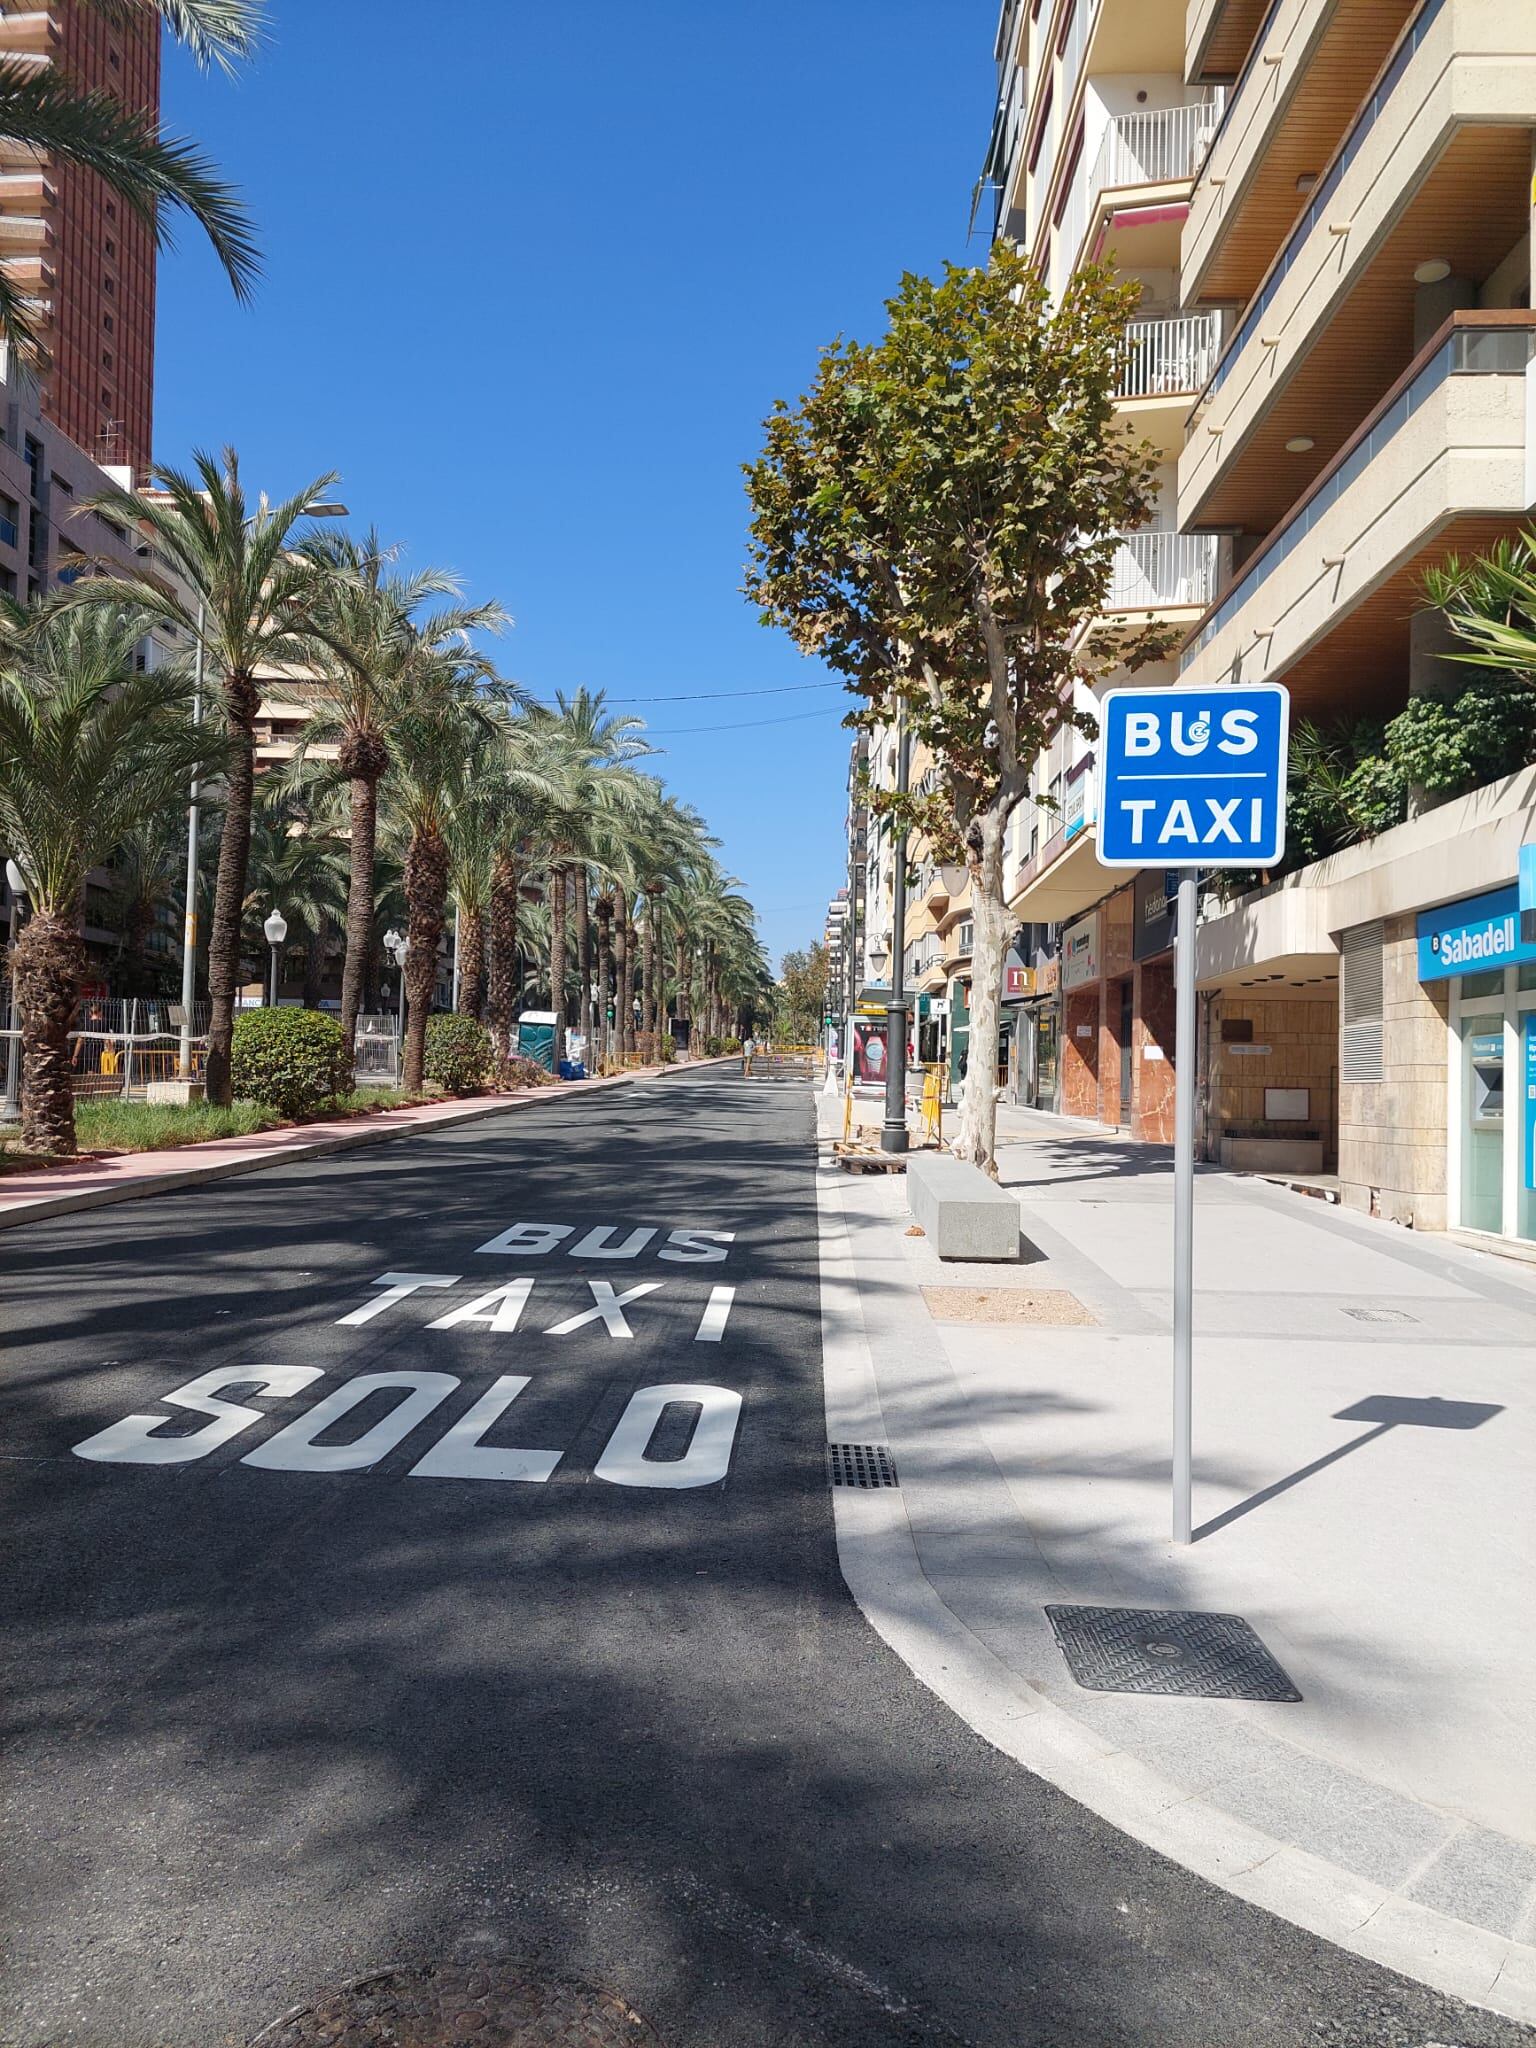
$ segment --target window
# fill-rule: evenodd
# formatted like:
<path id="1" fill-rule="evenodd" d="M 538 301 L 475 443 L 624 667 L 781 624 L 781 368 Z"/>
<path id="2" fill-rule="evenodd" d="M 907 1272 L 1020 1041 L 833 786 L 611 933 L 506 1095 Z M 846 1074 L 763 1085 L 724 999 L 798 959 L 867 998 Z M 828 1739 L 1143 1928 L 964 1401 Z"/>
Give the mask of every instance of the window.
<path id="1" fill-rule="evenodd" d="M 14 571 L 4 568 L 0 568 L 0 592 L 13 597 L 17 594 L 17 578 Z"/>
<path id="2" fill-rule="evenodd" d="M 73 487 L 68 481 L 57 473 L 50 472 L 50 481 L 52 489 L 68 496 L 73 496 Z"/>
<path id="3" fill-rule="evenodd" d="M 112 351 L 104 349 L 102 352 L 102 367 L 107 370 L 111 370 L 114 365 L 114 359 Z"/>
<path id="4" fill-rule="evenodd" d="M 1341 954 L 1341 1043 L 1340 1080 L 1346 1083 L 1380 1082 L 1383 1077 L 1383 927 L 1379 920 L 1344 933 Z"/>
<path id="5" fill-rule="evenodd" d="M 17 501 L 5 494 L 0 494 L 0 539 L 13 548 L 18 544 L 20 506 Z"/>
<path id="6" fill-rule="evenodd" d="M 115 200 L 108 199 L 105 204 L 105 214 L 108 219 L 115 221 L 117 216 Z"/>
<path id="7" fill-rule="evenodd" d="M 1036 172 L 1050 127 L 1052 115 L 1053 88 L 1048 88 L 1042 106 L 1037 125 L 1034 143 L 1030 153 L 1028 167 L 1031 174 Z"/>
<path id="8" fill-rule="evenodd" d="M 109 276 L 103 278 L 103 290 L 106 295 L 111 296 L 115 296 L 115 281 Z"/>
<path id="9" fill-rule="evenodd" d="M 115 240 L 109 236 L 104 242 L 105 254 L 110 258 L 115 258 L 117 252 Z"/>
<path id="10" fill-rule="evenodd" d="M 115 328 L 115 322 L 112 314 L 108 313 L 103 315 L 103 331 L 109 334 L 113 333 Z"/>

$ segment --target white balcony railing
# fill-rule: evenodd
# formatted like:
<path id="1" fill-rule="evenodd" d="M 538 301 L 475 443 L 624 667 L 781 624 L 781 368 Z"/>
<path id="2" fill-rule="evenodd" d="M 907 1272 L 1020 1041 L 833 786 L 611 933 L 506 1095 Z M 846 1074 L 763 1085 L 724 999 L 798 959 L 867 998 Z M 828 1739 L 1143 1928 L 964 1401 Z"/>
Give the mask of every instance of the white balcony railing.
<path id="1" fill-rule="evenodd" d="M 1183 181 L 1193 177 L 1219 124 L 1226 101 L 1226 88 L 1216 87 L 1207 99 L 1186 105 L 1112 117 L 1092 166 L 1079 169 L 1056 230 L 1050 273 L 1053 292 L 1062 292 L 1079 255 L 1091 212 L 1103 193 L 1121 188 Z"/>
<path id="2" fill-rule="evenodd" d="M 1219 87 L 1208 100 L 1179 106 L 1114 116 L 1106 132 L 1090 182 L 1092 190 L 1101 191 L 1185 180 L 1193 175 L 1220 120 L 1226 94 Z"/>
<path id="3" fill-rule="evenodd" d="M 1219 318 L 1213 313 L 1136 320 L 1127 325 L 1117 395 L 1124 398 L 1189 394 L 1201 391 L 1214 367 L 1219 338 Z"/>
<path id="4" fill-rule="evenodd" d="M 1106 610 L 1146 610 L 1176 607 L 1207 607 L 1214 596 L 1218 541 L 1217 536 L 1154 531 L 1131 535 L 1122 540 L 1114 556 Z"/>

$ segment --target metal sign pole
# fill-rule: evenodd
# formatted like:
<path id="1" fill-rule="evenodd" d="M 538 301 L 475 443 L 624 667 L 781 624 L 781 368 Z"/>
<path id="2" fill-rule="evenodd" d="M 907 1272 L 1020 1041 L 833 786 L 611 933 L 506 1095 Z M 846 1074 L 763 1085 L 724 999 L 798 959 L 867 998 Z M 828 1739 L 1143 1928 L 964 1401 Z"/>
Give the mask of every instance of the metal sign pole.
<path id="1" fill-rule="evenodd" d="M 1192 1542 L 1192 1367 L 1194 1143 L 1197 1082 L 1196 1015 L 1196 929 L 1198 898 L 1198 873 L 1187 868 L 1179 876 L 1175 955 L 1175 1141 L 1173 1317 L 1174 1348 L 1172 1488 L 1174 1543 Z"/>

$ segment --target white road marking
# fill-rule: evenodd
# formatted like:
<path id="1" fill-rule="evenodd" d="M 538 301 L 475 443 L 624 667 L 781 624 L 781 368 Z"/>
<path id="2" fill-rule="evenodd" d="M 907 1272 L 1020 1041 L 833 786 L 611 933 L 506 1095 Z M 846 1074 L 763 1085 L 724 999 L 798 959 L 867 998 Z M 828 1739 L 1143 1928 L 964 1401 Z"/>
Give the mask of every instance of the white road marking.
<path id="1" fill-rule="evenodd" d="M 679 1230 L 669 1232 L 668 1247 L 657 1252 L 661 1260 L 692 1263 L 721 1262 L 728 1256 L 726 1248 L 734 1241 L 736 1233 L 729 1231 Z"/>
<path id="2" fill-rule="evenodd" d="M 485 1325 L 498 1334 L 510 1334 L 516 1331 L 522 1311 L 535 1284 L 531 1275 L 507 1283 L 436 1319 L 426 1326 L 430 1330 L 447 1330 L 469 1323 Z"/>
<path id="3" fill-rule="evenodd" d="M 545 1334 L 566 1336 L 601 1318 L 611 1337 L 629 1339 L 634 1335 L 622 1312 L 626 1305 L 660 1288 L 664 1282 L 639 1283 L 618 1295 L 610 1282 L 589 1279 L 588 1284 L 594 1298 L 595 1306 L 550 1327 Z"/>
<path id="4" fill-rule="evenodd" d="M 531 1222 L 516 1223 L 476 1248 L 476 1255 L 490 1254 L 524 1256 L 540 1256 L 552 1251 L 561 1241 L 573 1235 L 575 1227 L 571 1225 Z"/>
<path id="5" fill-rule="evenodd" d="M 719 1343 L 722 1339 L 736 1291 L 735 1286 L 716 1286 L 712 1289 L 695 1335 L 695 1341 Z"/>
<path id="6" fill-rule="evenodd" d="M 732 1390 L 709 1385 L 678 1383 L 638 1389 L 630 1400 L 594 1470 L 597 1477 L 615 1485 L 669 1489 L 693 1488 L 719 1482 L 728 1472 L 742 1398 Z M 665 1408 L 675 1403 L 698 1404 L 701 1410 L 685 1456 L 679 1460 L 651 1460 L 644 1454 Z"/>
<path id="7" fill-rule="evenodd" d="M 337 1319 L 337 1326 L 357 1326 L 365 1324 L 386 1310 L 422 1288 L 447 1288 L 457 1284 L 461 1276 L 429 1273 L 387 1272 L 371 1284 L 386 1291 L 363 1306 Z"/>
<path id="8" fill-rule="evenodd" d="M 245 1455 L 243 1463 L 260 1469 L 307 1472 L 359 1471 L 375 1464 L 401 1441 L 459 1385 L 458 1377 L 444 1372 L 376 1372 L 354 1377 L 303 1416 Z M 409 1390 L 401 1402 L 370 1429 L 351 1443 L 319 1446 L 312 1441 L 377 1391 Z"/>
<path id="9" fill-rule="evenodd" d="M 217 1368 L 159 1398 L 167 1405 L 209 1415 L 210 1426 L 187 1436 L 161 1437 L 153 1434 L 171 1419 L 162 1415 L 131 1415 L 72 1448 L 76 1456 L 91 1461 L 154 1465 L 181 1464 L 199 1459 L 259 1421 L 267 1419 L 261 1410 L 211 1398 L 219 1388 L 235 1385 L 249 1386 L 256 1395 L 287 1396 L 298 1393 L 323 1374 L 320 1367 L 230 1366 Z"/>
<path id="10" fill-rule="evenodd" d="M 547 1482 L 559 1463 L 563 1452 L 512 1448 L 484 1448 L 479 1441 L 529 1383 L 527 1376 L 498 1377 L 486 1394 L 434 1445 L 412 1469 L 409 1476 Z"/>
<path id="11" fill-rule="evenodd" d="M 636 1257 L 657 1234 L 655 1227 L 632 1229 L 621 1245 L 613 1245 L 608 1242 L 615 1234 L 616 1226 L 600 1225 L 590 1230 L 574 1245 L 569 1248 L 569 1256 L 573 1258 L 596 1258 L 629 1259 Z"/>

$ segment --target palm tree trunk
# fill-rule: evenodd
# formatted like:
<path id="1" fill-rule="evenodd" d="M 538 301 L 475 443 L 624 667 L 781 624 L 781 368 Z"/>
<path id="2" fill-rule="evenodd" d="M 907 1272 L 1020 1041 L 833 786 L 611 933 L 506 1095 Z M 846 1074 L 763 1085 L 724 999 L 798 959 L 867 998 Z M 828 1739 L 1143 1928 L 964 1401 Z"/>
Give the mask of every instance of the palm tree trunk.
<path id="1" fill-rule="evenodd" d="M 550 866 L 547 894 L 550 912 L 550 1008 L 554 1015 L 554 1058 L 557 1065 L 566 1055 L 565 1033 L 566 919 L 567 874 L 563 865 L 555 863 Z"/>
<path id="2" fill-rule="evenodd" d="M 617 885 L 614 892 L 615 1004 L 615 1024 L 617 1049 L 621 1058 L 633 1052 L 632 985 L 631 940 L 626 892 Z"/>
<path id="3" fill-rule="evenodd" d="M 600 895 L 596 903 L 598 970 L 598 1011 L 596 1025 L 601 1063 L 607 1064 L 612 1058 L 613 1047 L 612 1028 L 607 1020 L 612 1002 L 611 987 L 612 961 L 612 930 L 613 904 L 607 895 Z"/>
<path id="4" fill-rule="evenodd" d="M 229 753 L 225 778 L 225 801 L 209 948 L 210 1018 L 205 1076 L 207 1101 L 226 1108 L 232 1101 L 230 1062 L 235 1003 L 241 960 L 241 931 L 249 856 L 254 768 L 255 723 L 260 696 L 249 674 L 231 673 L 225 680 L 224 697 Z"/>
<path id="5" fill-rule="evenodd" d="M 498 1062 L 509 1058 L 512 1050 L 516 1008 L 516 981 L 518 961 L 517 914 L 519 895 L 519 872 L 513 853 L 499 848 L 493 858 L 490 880 L 487 993 L 486 1011 Z"/>
<path id="6" fill-rule="evenodd" d="M 85 966 L 84 946 L 74 923 L 50 914 L 38 914 L 25 926 L 12 952 L 12 969 L 22 1053 L 21 1135 L 25 1148 L 52 1156 L 73 1156 L 76 1152 L 69 1036 L 78 1009 L 79 989 Z"/>
<path id="7" fill-rule="evenodd" d="M 578 1012 L 581 1030 L 588 1057 L 592 1057 L 595 1047 L 593 1027 L 592 980 L 592 942 L 589 911 L 589 879 L 586 865 L 583 861 L 574 872 L 576 949 L 579 980 Z"/>
<path id="8" fill-rule="evenodd" d="M 344 1062 L 350 1075 L 354 1055 L 356 1024 L 367 979 L 373 925 L 378 782 L 387 758 L 382 741 L 372 741 L 375 752 L 363 746 L 373 736 L 357 735 L 341 750 L 344 769 L 350 776 L 349 881 L 341 1003 Z"/>
<path id="9" fill-rule="evenodd" d="M 421 830 L 412 835 L 405 868 L 408 949 L 405 964 L 408 1014 L 403 1083 L 407 1092 L 419 1092 L 423 1085 L 426 1029 L 436 983 L 438 948 L 443 934 L 448 890 L 449 857 L 445 840 L 437 830 Z"/>
<path id="10" fill-rule="evenodd" d="M 468 905 L 460 903 L 456 927 L 456 943 L 459 949 L 459 1013 L 480 1021 L 483 1015 L 482 982 L 485 968 L 486 936 L 485 910 L 478 904 Z"/>
<path id="11" fill-rule="evenodd" d="M 688 1021 L 691 1015 L 689 977 L 691 973 L 690 944 L 686 934 L 680 928 L 674 936 L 674 977 L 676 990 L 675 1013 L 679 1021 Z"/>

